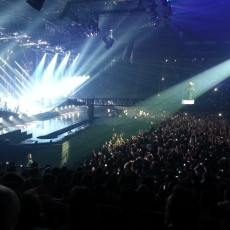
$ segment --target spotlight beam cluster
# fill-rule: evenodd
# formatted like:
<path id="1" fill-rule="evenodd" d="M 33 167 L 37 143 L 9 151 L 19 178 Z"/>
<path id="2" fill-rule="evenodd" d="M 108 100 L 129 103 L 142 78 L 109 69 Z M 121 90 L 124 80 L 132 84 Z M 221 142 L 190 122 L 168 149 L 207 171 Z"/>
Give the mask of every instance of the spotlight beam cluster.
<path id="1" fill-rule="evenodd" d="M 68 64 L 71 53 L 69 53 L 63 58 L 57 54 L 56 54 L 47 59 L 47 54 L 43 55 L 37 67 L 34 71 L 32 75 L 29 75 L 17 61 L 14 62 L 18 68 L 15 69 L 6 61 L 0 57 L 1 62 L 4 64 L 5 68 L 0 66 L 0 69 L 5 76 L 5 77 L 1 75 L 3 92 L 8 92 L 6 96 L 3 97 L 4 101 L 7 105 L 7 109 L 14 110 L 11 108 L 17 108 L 19 105 L 19 112 L 28 115 L 32 115 L 50 110 L 67 99 L 66 97 L 73 95 L 76 89 L 87 80 L 89 79 L 89 76 L 76 76 L 75 73 L 77 60 L 80 55 L 79 54 Z M 10 75 L 7 69 L 15 74 L 14 78 Z M 57 65 L 58 56 L 61 61 L 59 65 Z M 15 92 L 14 96 L 11 92 Z"/>

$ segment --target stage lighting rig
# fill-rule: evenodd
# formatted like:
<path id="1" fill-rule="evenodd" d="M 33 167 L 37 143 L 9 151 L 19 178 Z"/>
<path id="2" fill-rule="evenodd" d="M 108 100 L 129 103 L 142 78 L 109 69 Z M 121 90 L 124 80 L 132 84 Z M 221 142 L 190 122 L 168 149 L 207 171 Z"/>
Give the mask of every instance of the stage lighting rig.
<path id="1" fill-rule="evenodd" d="M 112 5 L 125 4 L 129 4 L 133 3 L 142 2 L 142 0 L 106 0 L 108 1 L 104 0 L 71 0 L 75 3 L 80 4 L 86 4 L 95 3 L 99 4 L 100 3 L 104 5 L 110 5 L 114 4 Z"/>
<path id="2" fill-rule="evenodd" d="M 55 47 L 55 50 L 58 52 L 62 52 L 63 53 L 65 49 L 64 47 L 58 45 L 58 46 Z"/>
<path id="3" fill-rule="evenodd" d="M 113 30 L 110 30 L 109 34 L 104 35 L 102 38 L 102 39 L 105 43 L 105 48 L 107 49 L 111 48 L 114 42 L 113 34 Z"/>
<path id="4" fill-rule="evenodd" d="M 21 32 L 22 33 L 14 32 L 12 33 L 0 33 L 0 43 L 3 42 L 16 42 L 17 44 L 21 44 L 26 43 L 28 39 L 30 39 L 30 37 L 27 37 L 29 36 L 25 34 Z"/>
<path id="5" fill-rule="evenodd" d="M 163 25 L 165 26 L 169 24 L 170 24 L 171 20 L 172 10 L 172 8 L 170 4 L 166 4 L 168 5 L 163 5 Z"/>
<path id="6" fill-rule="evenodd" d="M 46 0 L 26 0 L 27 3 L 35 9 L 39 11 L 41 10 L 45 1 Z"/>
<path id="7" fill-rule="evenodd" d="M 126 62 L 128 62 L 132 63 L 133 51 L 134 43 L 134 39 L 131 40 L 126 42 L 126 45 L 122 60 Z"/>
<path id="8" fill-rule="evenodd" d="M 148 17 L 151 23 L 151 25 L 152 23 L 155 27 L 159 21 L 158 10 L 158 5 L 157 5 L 155 0 L 153 0 L 149 6 L 148 5 L 149 9 L 149 13 L 148 11 L 149 16 L 150 17 Z"/>
<path id="9" fill-rule="evenodd" d="M 104 35 L 102 39 L 105 43 L 106 44 L 105 47 L 107 49 L 111 48 L 114 42 L 114 39 L 106 35 Z"/>
<path id="10" fill-rule="evenodd" d="M 41 49 L 45 47 L 49 46 L 49 43 L 46 41 L 40 39 L 36 41 L 32 41 L 29 39 L 28 39 L 24 42 L 20 43 L 19 47 L 20 46 L 21 47 L 32 48 L 37 49 Z"/>

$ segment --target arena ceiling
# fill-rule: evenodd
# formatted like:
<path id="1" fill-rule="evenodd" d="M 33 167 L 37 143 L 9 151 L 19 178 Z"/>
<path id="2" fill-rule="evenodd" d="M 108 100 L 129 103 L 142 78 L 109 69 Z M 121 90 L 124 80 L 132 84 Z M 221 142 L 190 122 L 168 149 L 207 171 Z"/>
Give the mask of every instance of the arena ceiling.
<path id="1" fill-rule="evenodd" d="M 43 5 L 42 9 L 38 11 L 24 0 L 17 1 L 11 0 L 0 0 L 0 45 L 15 44 L 27 48 L 51 50 L 55 48 L 57 50 L 72 50 L 83 45 L 91 37 L 92 43 L 97 44 L 105 34 L 110 35 L 111 29 L 114 36 L 115 34 L 123 34 L 137 38 L 147 37 L 151 39 L 152 33 L 161 32 L 159 28 L 167 27 L 167 29 L 172 31 L 178 36 L 182 36 L 189 40 L 208 40 L 210 41 L 224 39 L 227 43 L 230 38 L 230 32 L 229 28 L 230 22 L 230 16 L 229 12 L 230 6 L 230 2 L 226 0 L 217 1 L 209 0 L 205 0 L 201 1 L 197 0 L 156 0 L 156 12 L 151 8 L 154 1 L 150 0 L 117 0 L 113 1 L 89 0 L 62 0 L 50 1 L 46 0 Z M 166 18 L 164 4 L 170 5 L 171 9 Z"/>

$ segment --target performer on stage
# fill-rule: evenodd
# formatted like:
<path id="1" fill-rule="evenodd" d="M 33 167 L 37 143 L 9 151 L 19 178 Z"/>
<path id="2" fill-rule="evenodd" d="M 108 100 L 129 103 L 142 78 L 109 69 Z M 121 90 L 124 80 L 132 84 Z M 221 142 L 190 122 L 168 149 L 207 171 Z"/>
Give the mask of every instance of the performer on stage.
<path id="1" fill-rule="evenodd" d="M 15 113 L 18 113 L 19 109 L 19 102 L 18 102 L 16 107 L 15 108 Z"/>
<path id="2" fill-rule="evenodd" d="M 28 162 L 27 163 L 27 167 L 30 167 L 33 162 L 32 158 L 32 154 L 30 152 L 27 156 Z"/>
<path id="3" fill-rule="evenodd" d="M 6 111 L 7 111 L 8 108 L 7 103 L 5 100 L 3 107 L 3 110 Z"/>
<path id="4" fill-rule="evenodd" d="M 189 82 L 188 96 L 188 98 L 189 100 L 193 99 L 194 83 L 193 82 Z"/>
<path id="5" fill-rule="evenodd" d="M 43 108 L 45 104 L 44 98 L 41 98 L 40 104 L 41 102 L 40 106 Z"/>
<path id="6" fill-rule="evenodd" d="M 49 108 L 52 108 L 53 105 L 52 104 L 51 98 L 49 98 Z"/>

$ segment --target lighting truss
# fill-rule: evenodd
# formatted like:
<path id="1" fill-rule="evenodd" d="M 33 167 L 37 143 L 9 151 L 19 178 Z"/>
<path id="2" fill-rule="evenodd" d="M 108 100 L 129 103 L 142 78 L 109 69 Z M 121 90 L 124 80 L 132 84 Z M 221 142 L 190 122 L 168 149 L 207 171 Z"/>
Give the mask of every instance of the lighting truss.
<path id="1" fill-rule="evenodd" d="M 104 5 L 108 4 L 110 5 L 114 5 L 122 3 L 125 4 L 136 3 L 140 2 L 136 0 L 106 0 L 108 1 L 102 0 L 73 0 L 74 3 L 81 4 L 93 3 L 97 2 L 97 3 L 101 2 Z"/>
<path id="2" fill-rule="evenodd" d="M 123 16 L 140 15 L 147 13 L 145 12 L 147 11 L 143 8 L 135 8 L 131 9 L 126 9 L 110 10 L 103 10 L 94 12 L 94 14 L 97 14 L 102 17 L 108 17 L 112 15 Z"/>
<path id="3" fill-rule="evenodd" d="M 180 104 L 180 102 L 179 100 L 171 99 L 147 99 L 127 99 L 123 98 L 119 99 L 115 98 L 95 98 L 94 101 L 94 105 L 97 106 L 136 106 L 143 105 L 141 106 L 148 105 L 165 105 Z M 78 106 L 87 105 L 87 101 L 90 99 L 77 98 L 75 99 L 68 99 L 68 105 L 74 105 Z"/>

